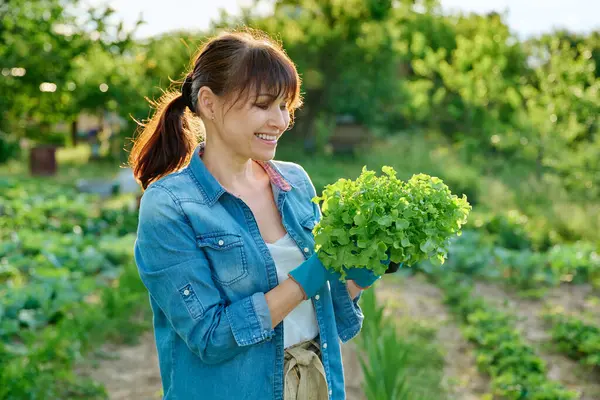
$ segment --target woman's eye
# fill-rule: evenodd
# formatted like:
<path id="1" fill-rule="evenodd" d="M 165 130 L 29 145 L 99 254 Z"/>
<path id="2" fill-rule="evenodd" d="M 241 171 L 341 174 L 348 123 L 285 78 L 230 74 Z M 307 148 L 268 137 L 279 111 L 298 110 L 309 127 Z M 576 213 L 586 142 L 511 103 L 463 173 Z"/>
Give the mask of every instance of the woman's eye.
<path id="1" fill-rule="evenodd" d="M 255 106 L 263 110 L 265 110 L 269 109 L 271 105 L 269 104 L 255 104 Z M 286 103 L 284 103 L 279 106 L 281 110 L 285 111 L 286 109 L 287 111 L 288 107 Z"/>

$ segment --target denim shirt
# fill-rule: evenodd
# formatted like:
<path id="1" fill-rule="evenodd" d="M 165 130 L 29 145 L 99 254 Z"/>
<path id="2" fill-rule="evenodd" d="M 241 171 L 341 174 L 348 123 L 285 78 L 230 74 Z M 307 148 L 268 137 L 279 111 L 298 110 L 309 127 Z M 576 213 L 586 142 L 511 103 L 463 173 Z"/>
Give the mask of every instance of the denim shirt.
<path id="1" fill-rule="evenodd" d="M 273 329 L 265 294 L 279 284 L 274 262 L 262 237 L 251 209 L 240 199 L 227 192 L 205 167 L 201 157 L 203 149 L 202 143 L 196 149 L 188 166 L 151 184 L 142 196 L 134 255 L 140 276 L 149 293 L 159 364 L 165 399 L 240 400 L 282 400 L 284 393 L 284 345 L 283 322 Z M 324 368 L 329 389 L 329 399 L 345 400 L 344 378 L 340 344 L 348 341 L 359 333 L 364 318 L 358 303 L 360 295 L 352 300 L 344 282 L 333 281 L 326 284 L 311 300 L 315 308 Z M 316 194 L 310 178 L 302 167 L 295 163 L 279 161 L 260 162 L 269 175 L 274 198 L 284 227 L 307 259 L 314 251 L 313 228 L 321 216 L 318 206 L 310 201 Z"/>

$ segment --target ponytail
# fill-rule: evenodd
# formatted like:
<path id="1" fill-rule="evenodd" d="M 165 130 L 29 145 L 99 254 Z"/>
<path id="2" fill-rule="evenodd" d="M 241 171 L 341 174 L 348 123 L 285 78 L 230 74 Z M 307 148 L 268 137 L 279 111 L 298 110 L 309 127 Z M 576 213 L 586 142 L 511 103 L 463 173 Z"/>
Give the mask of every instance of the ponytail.
<path id="1" fill-rule="evenodd" d="M 166 92 L 158 102 L 151 103 L 157 108 L 153 117 L 145 124 L 141 124 L 142 132 L 134 141 L 133 147 L 129 156 L 129 163 L 136 179 L 145 191 L 149 184 L 170 173 L 178 170 L 186 165 L 198 143 L 197 130 L 193 129 L 196 125 L 199 119 L 188 114 L 186 101 L 180 92 Z"/>

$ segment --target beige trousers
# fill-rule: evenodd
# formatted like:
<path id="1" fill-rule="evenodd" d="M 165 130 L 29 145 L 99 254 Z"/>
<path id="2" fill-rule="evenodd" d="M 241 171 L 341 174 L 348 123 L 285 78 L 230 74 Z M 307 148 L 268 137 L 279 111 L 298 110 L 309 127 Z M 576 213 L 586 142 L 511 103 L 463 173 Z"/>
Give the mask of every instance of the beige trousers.
<path id="1" fill-rule="evenodd" d="M 328 400 L 328 390 L 325 372 L 323 365 L 320 359 L 320 348 L 318 343 L 314 340 L 310 340 L 291 346 L 285 350 L 284 359 L 284 400 Z"/>

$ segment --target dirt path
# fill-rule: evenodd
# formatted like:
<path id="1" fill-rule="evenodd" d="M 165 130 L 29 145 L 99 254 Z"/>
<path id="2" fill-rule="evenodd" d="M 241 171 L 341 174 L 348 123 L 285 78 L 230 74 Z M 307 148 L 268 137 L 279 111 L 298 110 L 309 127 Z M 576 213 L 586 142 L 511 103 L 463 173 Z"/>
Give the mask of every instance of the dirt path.
<path id="1" fill-rule="evenodd" d="M 379 304 L 386 304 L 386 312 L 402 317 L 407 316 L 419 320 L 423 320 L 437 329 L 436 339 L 443 349 L 445 362 L 444 374 L 445 380 L 444 385 L 455 400 L 479 400 L 489 389 L 489 380 L 477 371 L 472 345 L 466 341 L 443 304 L 443 295 L 439 289 L 425 280 L 421 275 L 405 278 L 387 277 L 377 284 L 376 292 Z"/>
<path id="2" fill-rule="evenodd" d="M 146 332 L 140 339 L 139 345 L 131 346 L 117 346 L 110 344 L 103 346 L 101 359 L 93 360 L 79 370 L 80 374 L 89 376 L 105 385 L 110 400 L 161 400 L 161 384 L 154 338 L 152 332 Z M 347 400 L 366 400 L 361 387 L 362 379 L 362 371 L 355 350 L 355 345 L 353 341 L 342 345 L 342 352 L 346 384 Z M 97 368 L 93 368 L 91 364 L 97 363 Z"/>
<path id="3" fill-rule="evenodd" d="M 583 284 L 579 285 L 565 285 L 550 289 L 544 297 L 544 303 L 552 307 L 556 307 L 561 308 L 573 314 L 589 323 L 600 326 L 600 293 L 596 290 L 589 284 Z"/>
<path id="4" fill-rule="evenodd" d="M 547 363 L 548 371 L 548 377 L 581 394 L 581 400 L 600 400 L 600 374 L 585 369 L 579 363 L 553 351 L 548 345 L 551 339 L 551 334 L 542 317 L 545 305 L 570 307 L 570 310 L 590 311 L 592 306 L 586 305 L 586 297 L 572 288 L 558 288 L 553 291 L 541 301 L 522 299 L 508 293 L 498 286 L 480 282 L 474 287 L 477 294 L 485 297 L 491 304 L 518 317 L 517 328 L 521 333 L 536 350 L 537 354 Z"/>
<path id="5" fill-rule="evenodd" d="M 353 340 L 342 345 L 342 354 L 344 371 L 346 394 L 346 400 L 367 400 L 362 388 L 363 376 L 362 369 L 360 365 L 356 348 L 356 342 Z"/>
<path id="6" fill-rule="evenodd" d="M 156 400 L 161 399 L 161 382 L 158 367 L 158 360 L 156 352 L 154 338 L 152 332 L 146 332 L 140 339 L 139 344 L 132 346 L 119 346 L 112 344 L 107 344 L 102 347 L 102 358 L 97 359 L 97 369 L 87 365 L 81 372 L 90 376 L 95 380 L 104 384 L 110 400 Z"/>

